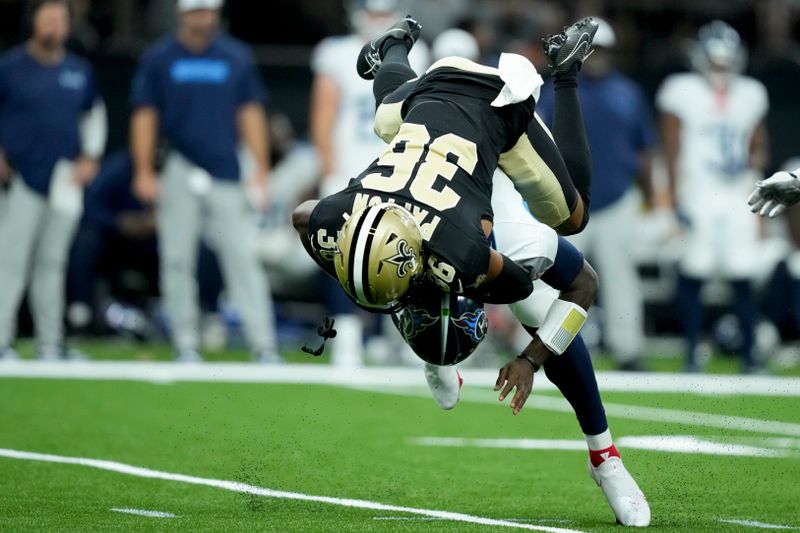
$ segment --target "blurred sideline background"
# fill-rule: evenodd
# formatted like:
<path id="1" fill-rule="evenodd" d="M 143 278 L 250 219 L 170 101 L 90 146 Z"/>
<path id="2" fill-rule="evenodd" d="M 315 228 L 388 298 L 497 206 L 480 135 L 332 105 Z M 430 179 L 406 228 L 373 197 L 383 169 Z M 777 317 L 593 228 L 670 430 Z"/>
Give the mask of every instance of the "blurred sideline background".
<path id="1" fill-rule="evenodd" d="M 800 85 L 800 49 L 797 38 L 800 2 L 785 0 L 671 0 L 521 1 L 508 0 L 410 0 L 399 9 L 412 14 L 423 23 L 423 39 L 431 44 L 442 31 L 458 26 L 476 37 L 482 59 L 489 63 L 503 50 L 525 54 L 542 72 L 546 72 L 539 40 L 579 16 L 600 15 L 612 24 L 617 39 L 612 53 L 618 69 L 641 86 L 652 121 L 657 122 L 655 95 L 666 76 L 691 69 L 689 55 L 699 26 L 713 19 L 723 19 L 737 29 L 749 52 L 746 73 L 764 83 L 771 102 L 766 122 L 770 140 L 767 175 L 800 156 L 797 128 L 800 118 L 797 90 Z M 269 95 L 268 107 L 273 145 L 273 205 L 260 219 L 259 252 L 273 287 L 281 351 L 291 362 L 315 361 L 297 349 L 305 342 L 316 344 L 315 329 L 326 313 L 319 271 L 303 252 L 289 225 L 290 212 L 299 200 L 315 188 L 322 171 L 309 136 L 309 115 L 312 80 L 311 60 L 316 45 L 326 37 L 350 33 L 352 6 L 339 0 L 228 0 L 222 14 L 228 32 L 251 45 Z M 109 114 L 110 135 L 106 154 L 128 149 L 131 80 L 142 52 L 158 38 L 175 30 L 176 20 L 174 2 L 163 0 L 76 0 L 70 48 L 92 61 Z M 666 177 L 658 141 L 651 166 L 655 193 L 649 203 L 642 198 L 628 225 L 637 229 L 632 246 L 645 309 L 643 326 L 646 342 L 641 354 L 642 367 L 653 370 L 682 369 L 684 350 L 680 317 L 675 304 L 678 262 L 682 253 L 679 221 L 665 199 Z M 157 273 L 111 260 L 94 282 L 91 321 L 68 321 L 71 343 L 92 359 L 169 359 L 168 322 L 159 303 Z M 771 373 L 800 375 L 800 273 L 791 266 L 800 238 L 800 212 L 795 208 L 779 219 L 762 223 L 759 268 L 755 278 L 758 311 L 756 354 Z M 210 272 L 201 275 L 201 299 L 204 303 L 203 338 L 206 360 L 246 359 L 238 312 L 229 302 L 211 260 Z M 703 288 L 705 342 L 701 346 L 703 361 L 714 354 L 709 371 L 736 372 L 739 368 L 734 355 L 740 348 L 742 335 L 736 320 L 729 311 L 733 296 L 729 286 L 713 278 Z M 491 337 L 466 364 L 490 367 L 509 355 L 525 341 L 504 308 L 491 309 Z M 400 364 L 414 360 L 407 355 L 398 356 L 393 343 L 379 334 L 391 327 L 365 315 L 365 360 L 370 364 Z M 5 50 L 26 38 L 25 2 L 0 0 L 0 49 Z M 615 295 L 603 293 L 584 334 L 591 347 L 601 369 L 618 366 L 605 339 L 603 301 Z M 19 329 L 22 337 L 31 336 L 31 321 L 23 304 Z M 33 353 L 29 341 L 19 344 L 24 357 Z M 82 276 L 73 257 L 70 277 Z M 600 272 L 601 284 L 615 272 Z"/>

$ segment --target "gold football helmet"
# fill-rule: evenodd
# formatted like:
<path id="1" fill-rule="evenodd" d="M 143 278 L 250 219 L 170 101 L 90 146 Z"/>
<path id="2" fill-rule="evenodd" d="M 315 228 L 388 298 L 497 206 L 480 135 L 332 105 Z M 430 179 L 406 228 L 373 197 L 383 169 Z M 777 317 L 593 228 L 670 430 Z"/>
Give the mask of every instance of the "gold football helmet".
<path id="1" fill-rule="evenodd" d="M 409 211 L 393 203 L 381 203 L 361 210 L 352 214 L 339 231 L 337 242 L 339 251 L 335 257 L 335 269 L 339 282 L 351 298 L 363 306 L 378 309 L 393 305 L 408 291 L 414 278 L 422 272 L 422 239 L 419 226 Z"/>

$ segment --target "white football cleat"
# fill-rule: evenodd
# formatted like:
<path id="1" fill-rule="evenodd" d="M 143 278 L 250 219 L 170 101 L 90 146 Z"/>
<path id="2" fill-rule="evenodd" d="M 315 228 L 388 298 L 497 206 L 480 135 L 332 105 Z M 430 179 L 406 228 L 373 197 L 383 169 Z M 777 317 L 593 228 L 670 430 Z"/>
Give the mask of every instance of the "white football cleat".
<path id="1" fill-rule="evenodd" d="M 439 407 L 445 410 L 450 410 L 454 408 L 458 402 L 461 388 L 463 381 L 457 369 L 452 366 L 436 366 L 425 362 L 425 377 L 432 394 Z"/>
<path id="2" fill-rule="evenodd" d="M 649 505 L 646 498 L 635 481 L 626 469 L 620 457 L 610 457 L 596 468 L 589 462 L 589 473 L 592 478 L 602 490 L 616 517 L 618 523 L 625 526 L 645 527 L 650 524 L 651 515 Z"/>

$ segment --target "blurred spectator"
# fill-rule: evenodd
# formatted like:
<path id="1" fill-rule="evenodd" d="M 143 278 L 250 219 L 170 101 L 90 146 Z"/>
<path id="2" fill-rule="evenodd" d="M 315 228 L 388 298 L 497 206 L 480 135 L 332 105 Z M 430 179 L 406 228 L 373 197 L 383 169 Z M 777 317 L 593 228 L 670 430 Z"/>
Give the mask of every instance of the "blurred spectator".
<path id="1" fill-rule="evenodd" d="M 371 83 L 360 78 L 355 68 L 356 60 L 364 43 L 380 35 L 400 17 L 397 0 L 359 0 L 350 13 L 354 33 L 349 35 L 328 38 L 319 43 L 312 58 L 313 83 L 311 100 L 310 123 L 311 138 L 321 157 L 322 175 L 319 185 L 319 196 L 324 197 L 345 188 L 349 180 L 359 175 L 386 146 L 374 132 L 375 101 Z M 335 321 L 338 335 L 332 342 L 332 359 L 336 364 L 357 365 L 363 360 L 363 325 L 355 307 L 335 280 L 325 276 L 327 302 Z M 408 56 L 412 66 L 418 73 L 423 73 L 429 63 L 427 46 L 419 40 Z"/>
<path id="2" fill-rule="evenodd" d="M 594 40 L 595 51 L 583 67 L 578 87 L 592 159 L 591 222 L 583 232 L 569 239 L 589 257 L 602 279 L 600 298 L 602 303 L 605 344 L 622 370 L 642 370 L 641 358 L 644 344 L 642 294 L 633 251 L 642 196 L 648 205 L 652 204 L 651 164 L 655 133 L 648 105 L 640 88 L 635 82 L 619 73 L 614 65 L 615 32 L 605 20 L 597 19 L 600 25 Z M 538 108 L 548 122 L 552 122 L 553 105 L 552 86 L 548 84 L 548 90 L 543 93 Z M 641 191 L 635 190 L 637 182 Z"/>
<path id="3" fill-rule="evenodd" d="M 106 156 L 97 177 L 85 193 L 85 214 L 72 247 L 67 282 L 68 305 L 67 322 L 75 333 L 87 333 L 95 326 L 99 329 L 106 325 L 99 316 L 112 300 L 149 312 L 149 299 L 158 295 L 158 249 L 155 213 L 132 196 L 133 166 L 128 150 L 120 150 Z M 198 268 L 201 307 L 210 312 L 216 312 L 221 283 L 219 271 L 213 252 L 203 242 L 199 255 Z M 102 279 L 107 280 L 111 289 L 105 301 L 98 301 L 98 286 Z"/>
<path id="4" fill-rule="evenodd" d="M 37 358 L 51 360 L 73 356 L 63 345 L 64 286 L 69 248 L 82 211 L 83 187 L 94 178 L 105 146 L 107 129 L 105 109 L 95 86 L 93 70 L 86 61 L 65 50 L 64 45 L 70 32 L 70 12 L 67 0 L 38 0 L 31 7 L 32 35 L 28 41 L 6 53 L 0 60 L 0 182 L 12 182 L 0 220 L 0 358 L 14 358 L 15 319 L 30 270 L 30 300 L 36 328 Z"/>
<path id="5" fill-rule="evenodd" d="M 302 246 L 291 223 L 291 215 L 294 208 L 305 200 L 309 190 L 315 188 L 320 171 L 319 157 L 316 150 L 308 142 L 297 139 L 292 125 L 287 116 L 281 113 L 272 113 L 269 120 L 273 167 L 270 178 L 271 186 L 271 207 L 261 221 L 259 239 L 259 251 L 262 261 L 266 264 L 276 294 L 288 297 L 293 296 L 301 298 L 309 294 L 317 296 L 316 283 L 309 283 L 310 278 L 316 279 L 319 270 Z"/>
<path id="6" fill-rule="evenodd" d="M 264 90 L 249 50 L 241 43 L 219 31 L 221 0 L 178 0 L 179 27 L 176 35 L 167 37 L 152 47 L 142 60 L 133 84 L 132 149 L 135 173 L 134 190 L 139 200 L 148 205 L 157 203 L 162 293 L 171 327 L 176 360 L 189 362 L 202 360 L 198 350 L 200 338 L 195 269 L 199 239 L 206 225 L 208 239 L 220 256 L 223 275 L 233 303 L 241 314 L 253 359 L 262 362 L 276 362 L 280 360 L 277 350 L 274 319 L 268 284 L 255 252 L 256 222 L 247 198 L 260 209 L 266 209 L 269 167 L 267 125 L 263 106 Z M 166 159 L 160 185 L 156 178 L 154 152 L 159 131 L 173 147 Z M 242 179 L 247 170 L 238 157 L 239 141 L 248 147 L 253 163 L 252 170 Z"/>
<path id="7" fill-rule="evenodd" d="M 757 369 L 753 355 L 756 309 L 751 282 L 758 265 L 758 219 L 750 213 L 746 203 L 754 181 L 762 176 L 766 163 L 766 132 L 764 121 L 768 106 L 766 90 L 760 82 L 740 74 L 744 67 L 744 50 L 737 32 L 723 21 L 713 21 L 700 29 L 693 59 L 696 72 L 669 76 L 658 92 L 657 104 L 661 114 L 663 140 L 673 206 L 684 226 L 685 249 L 679 266 L 678 305 L 684 324 L 687 346 L 687 371 L 699 371 L 697 351 L 703 324 L 703 310 L 700 293 L 703 282 L 717 276 L 731 282 L 734 290 L 734 310 L 741 328 L 743 370 L 748 373 Z"/>

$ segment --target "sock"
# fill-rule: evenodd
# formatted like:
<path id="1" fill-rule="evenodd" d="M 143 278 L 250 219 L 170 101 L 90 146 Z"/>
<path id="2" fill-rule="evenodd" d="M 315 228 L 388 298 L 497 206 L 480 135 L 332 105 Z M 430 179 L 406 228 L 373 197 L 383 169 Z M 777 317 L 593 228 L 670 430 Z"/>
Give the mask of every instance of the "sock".
<path id="1" fill-rule="evenodd" d="M 700 292 L 702 284 L 701 280 L 682 276 L 679 276 L 677 296 L 678 311 L 683 320 L 684 333 L 687 344 L 687 363 L 695 363 L 696 348 L 699 340 L 703 317 L 702 308 L 700 300 Z"/>
<path id="2" fill-rule="evenodd" d="M 589 353 L 579 333 L 563 354 L 551 357 L 543 366 L 548 379 L 557 386 L 573 408 L 583 433 L 587 435 L 599 435 L 609 430 Z"/>
<path id="3" fill-rule="evenodd" d="M 554 102 L 552 135 L 569 173 L 571 180 L 583 201 L 585 209 L 588 213 L 590 207 L 592 174 L 592 161 L 582 113 L 581 104 L 577 88 L 577 73 L 580 67 L 576 62 L 568 72 L 554 77 Z"/>
<path id="4" fill-rule="evenodd" d="M 413 69 L 410 66 L 408 59 L 408 50 L 404 41 L 396 39 L 388 39 L 383 48 L 384 51 L 382 63 L 375 77 L 373 84 L 373 92 L 376 102 L 376 107 L 380 105 L 386 97 L 393 92 L 401 85 L 417 76 Z"/>
<path id="5" fill-rule="evenodd" d="M 741 350 L 742 362 L 745 368 L 750 367 L 754 364 L 753 358 L 754 344 L 754 336 L 757 312 L 752 289 L 752 283 L 748 280 L 737 280 L 732 282 L 735 297 L 733 307 L 738 321 L 742 336 L 742 346 Z"/>
<path id="6" fill-rule="evenodd" d="M 607 460 L 612 457 L 620 458 L 620 455 L 613 443 L 611 446 L 602 450 L 589 450 L 590 461 L 593 467 L 597 468 L 601 465 Z"/>
<path id="7" fill-rule="evenodd" d="M 386 39 L 381 48 L 383 60 L 383 63 L 400 63 L 409 65 L 408 57 L 409 51 L 404 39 L 398 39 L 390 37 Z"/>
<path id="8" fill-rule="evenodd" d="M 607 429 L 603 432 L 596 435 L 592 435 L 584 434 L 584 437 L 587 443 L 589 450 L 605 450 L 613 445 L 612 437 L 609 429 Z"/>

